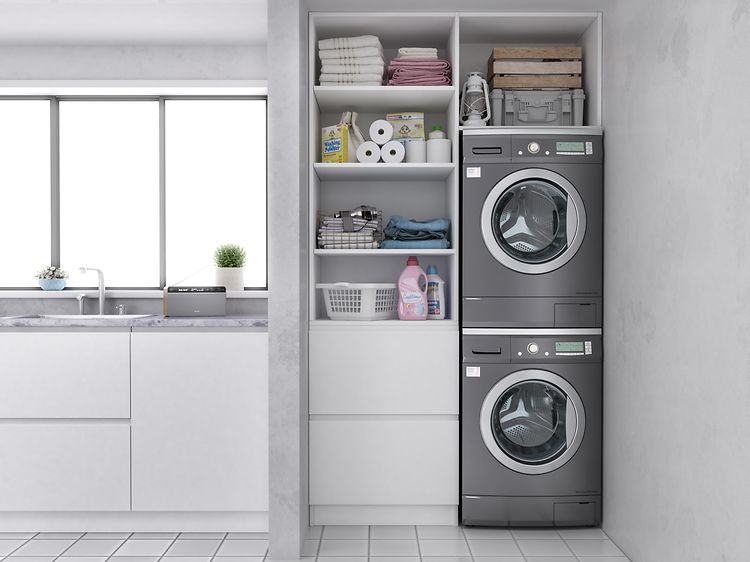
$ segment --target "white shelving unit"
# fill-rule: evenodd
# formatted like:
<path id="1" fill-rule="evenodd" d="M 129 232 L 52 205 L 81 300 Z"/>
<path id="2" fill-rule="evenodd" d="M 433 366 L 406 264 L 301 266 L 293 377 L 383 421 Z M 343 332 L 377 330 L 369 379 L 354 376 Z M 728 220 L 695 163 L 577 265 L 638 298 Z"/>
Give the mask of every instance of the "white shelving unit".
<path id="1" fill-rule="evenodd" d="M 458 492 L 459 299 L 460 217 L 459 212 L 460 156 L 459 95 L 467 71 L 485 71 L 491 50 L 494 46 L 576 44 L 583 46 L 586 99 L 585 125 L 601 126 L 601 14 L 597 13 L 311 13 L 309 24 L 308 128 L 309 136 L 309 199 L 310 363 L 309 375 L 310 435 L 310 524 L 453 525 L 457 523 Z M 371 122 L 388 112 L 423 111 L 426 131 L 441 124 L 452 142 L 452 162 L 436 164 L 320 164 L 320 128 L 338 123 L 342 111 L 358 111 L 358 124 L 366 137 Z M 436 87 L 346 86 L 317 86 L 320 65 L 317 54 L 317 39 L 368 34 L 379 36 L 387 63 L 402 46 L 437 47 L 439 56 L 451 61 L 453 85 Z M 434 263 L 446 281 L 447 313 L 444 321 L 403 322 L 398 320 L 351 322 L 328 320 L 318 282 L 396 282 L 408 255 L 417 255 L 423 268 Z M 326 250 L 317 248 L 317 212 L 354 208 L 365 203 L 383 211 L 385 222 L 395 213 L 419 220 L 443 217 L 451 219 L 450 250 Z"/>

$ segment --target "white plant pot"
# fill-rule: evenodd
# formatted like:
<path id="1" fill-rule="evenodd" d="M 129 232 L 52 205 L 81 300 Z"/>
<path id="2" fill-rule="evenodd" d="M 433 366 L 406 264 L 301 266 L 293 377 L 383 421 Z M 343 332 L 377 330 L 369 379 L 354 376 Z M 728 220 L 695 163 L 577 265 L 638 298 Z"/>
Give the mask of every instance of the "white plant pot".
<path id="1" fill-rule="evenodd" d="M 217 286 L 225 286 L 227 291 L 240 291 L 244 290 L 244 268 L 240 267 L 235 268 L 229 267 L 215 267 L 215 281 Z"/>

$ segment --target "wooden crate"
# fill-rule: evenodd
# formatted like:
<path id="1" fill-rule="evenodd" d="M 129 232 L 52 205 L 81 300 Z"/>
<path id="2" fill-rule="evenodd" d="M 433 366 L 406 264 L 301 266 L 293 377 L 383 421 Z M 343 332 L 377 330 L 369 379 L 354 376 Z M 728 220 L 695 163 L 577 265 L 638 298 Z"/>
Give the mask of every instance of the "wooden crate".
<path id="1" fill-rule="evenodd" d="M 536 88 L 582 88 L 582 48 L 575 46 L 565 46 L 561 47 L 495 47 L 488 61 L 488 82 L 491 88 L 531 89 Z"/>

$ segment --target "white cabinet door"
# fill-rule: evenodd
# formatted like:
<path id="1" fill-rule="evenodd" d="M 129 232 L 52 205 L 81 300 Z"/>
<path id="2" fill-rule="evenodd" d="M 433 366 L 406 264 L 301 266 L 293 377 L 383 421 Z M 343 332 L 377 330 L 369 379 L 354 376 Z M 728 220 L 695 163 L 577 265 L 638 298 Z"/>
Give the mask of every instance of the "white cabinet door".
<path id="1" fill-rule="evenodd" d="M 0 511 L 128 511 L 130 507 L 130 429 L 127 423 L 44 423 L 8 422 L 0 424 L 0 449 L 2 456 L 0 463 Z"/>
<path id="2" fill-rule="evenodd" d="M 133 511 L 268 511 L 268 343 L 267 333 L 237 331 L 193 332 L 192 331 L 134 331 L 132 335 L 132 485 Z"/>
<path id="3" fill-rule="evenodd" d="M 130 418 L 130 386 L 130 330 L 115 332 L 103 329 L 94 331 L 42 331 L 28 330 L 0 333 L 0 418 Z"/>
<path id="4" fill-rule="evenodd" d="M 314 505 L 454 505 L 458 503 L 458 455 L 459 429 L 457 420 L 421 419 L 413 419 L 316 419 L 310 421 L 310 503 Z"/>
<path id="5" fill-rule="evenodd" d="M 310 414 L 458 414 L 459 354 L 459 336 L 456 329 L 437 329 L 428 327 L 423 330 L 410 326 L 403 328 L 379 328 L 365 329 L 322 328 L 310 330 Z"/>

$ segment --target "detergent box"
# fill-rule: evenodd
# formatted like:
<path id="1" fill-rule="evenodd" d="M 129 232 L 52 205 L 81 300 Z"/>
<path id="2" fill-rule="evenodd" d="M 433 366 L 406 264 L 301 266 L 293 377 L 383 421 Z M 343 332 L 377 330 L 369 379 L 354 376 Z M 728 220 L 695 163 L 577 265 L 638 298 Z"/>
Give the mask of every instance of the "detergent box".
<path id="1" fill-rule="evenodd" d="M 401 112 L 397 113 L 390 113 L 386 114 L 386 120 L 392 124 L 394 129 L 393 139 L 405 143 L 414 140 L 425 140 L 424 117 L 424 112 Z"/>
<path id="2" fill-rule="evenodd" d="M 339 124 L 322 128 L 322 134 L 321 141 L 322 151 L 321 162 L 326 163 L 343 163 L 348 162 L 349 156 L 349 126 L 346 124 Z"/>

